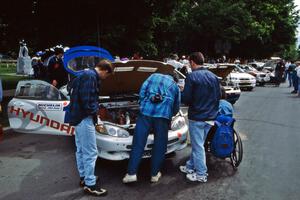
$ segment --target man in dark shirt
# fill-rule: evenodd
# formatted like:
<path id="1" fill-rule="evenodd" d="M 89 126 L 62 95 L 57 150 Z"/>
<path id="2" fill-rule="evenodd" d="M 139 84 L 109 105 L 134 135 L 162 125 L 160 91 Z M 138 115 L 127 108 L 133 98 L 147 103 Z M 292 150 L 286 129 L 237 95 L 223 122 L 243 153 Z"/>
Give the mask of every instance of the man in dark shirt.
<path id="1" fill-rule="evenodd" d="M 61 48 L 56 48 L 55 51 L 55 56 L 53 57 L 49 60 L 48 69 L 48 76 L 50 83 L 54 86 L 59 89 L 62 86 L 66 84 L 67 84 L 68 79 L 68 75 L 64 67 L 63 61 L 62 59 L 64 52 L 65 51 Z"/>
<path id="2" fill-rule="evenodd" d="M 180 166 L 181 171 L 187 174 L 185 177 L 191 181 L 207 182 L 207 173 L 206 158 L 204 146 L 205 140 L 210 129 L 211 125 L 206 122 L 213 120 L 217 117 L 219 105 L 220 95 L 220 84 L 217 76 L 208 70 L 203 67 L 204 60 L 204 56 L 200 52 L 196 52 L 190 55 L 189 59 L 193 72 L 188 75 L 186 80 L 184 89 L 182 95 L 182 103 L 183 103 L 189 106 L 188 114 L 189 124 L 189 130 L 192 148 L 192 152 L 189 160 L 187 161 L 185 166 Z"/>
<path id="3" fill-rule="evenodd" d="M 291 61 L 291 63 L 288 69 L 288 71 L 289 71 L 292 78 L 292 81 L 294 89 L 291 93 L 296 94 L 298 90 L 298 79 L 297 75 L 296 68 L 297 67 L 294 61 Z"/>
<path id="4" fill-rule="evenodd" d="M 98 104 L 100 85 L 100 80 L 105 79 L 113 73 L 113 66 L 108 60 L 103 60 L 98 63 L 94 69 L 86 70 L 73 80 L 71 85 L 69 111 L 67 112 L 68 116 L 68 123 L 73 126 L 75 126 L 75 140 L 77 149 L 76 154 L 77 166 L 80 177 L 80 186 L 84 187 L 84 192 L 97 196 L 105 195 L 107 193 L 105 189 L 99 188 L 96 184 L 96 176 L 94 175 L 95 165 L 98 153 L 96 142 L 95 128 L 94 124 L 96 123 L 98 108 L 99 110 L 99 102 Z"/>
<path id="5" fill-rule="evenodd" d="M 285 68 L 283 60 L 281 60 L 276 64 L 275 71 L 275 76 L 278 82 L 279 85 L 281 83 L 283 79 L 283 75 L 284 69 Z"/>

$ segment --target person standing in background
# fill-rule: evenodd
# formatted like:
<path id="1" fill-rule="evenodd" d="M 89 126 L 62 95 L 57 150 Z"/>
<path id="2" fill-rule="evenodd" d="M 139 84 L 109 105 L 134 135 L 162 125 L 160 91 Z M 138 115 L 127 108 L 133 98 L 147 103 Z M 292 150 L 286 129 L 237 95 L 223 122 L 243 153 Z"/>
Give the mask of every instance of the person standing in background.
<path id="1" fill-rule="evenodd" d="M 300 65 L 295 68 L 297 77 L 298 79 L 298 96 L 300 96 L 300 88 L 299 90 L 300 86 Z"/>
<path id="2" fill-rule="evenodd" d="M 285 64 L 285 69 L 284 80 L 285 82 L 288 78 L 289 83 L 289 87 L 291 87 L 291 79 L 290 78 L 288 68 L 289 70 L 289 65 L 291 64 L 290 61 L 287 60 Z"/>
<path id="3" fill-rule="evenodd" d="M 62 86 L 68 83 L 68 75 L 64 67 L 63 61 L 62 59 L 64 52 L 63 48 L 55 48 L 55 56 L 50 59 L 49 61 L 48 70 L 49 82 L 54 86 L 59 89 Z"/>
<path id="4" fill-rule="evenodd" d="M 294 89 L 291 93 L 294 94 L 296 94 L 298 90 L 298 79 L 296 69 L 297 66 L 295 65 L 294 61 L 291 61 L 291 63 L 289 67 L 289 71 L 291 76 Z"/>
<path id="5" fill-rule="evenodd" d="M 168 64 L 172 65 L 175 69 L 179 71 L 179 70 L 185 65 L 181 63 L 178 61 L 178 57 L 179 58 L 177 54 L 172 54 L 171 53 L 170 58 L 167 62 Z"/>

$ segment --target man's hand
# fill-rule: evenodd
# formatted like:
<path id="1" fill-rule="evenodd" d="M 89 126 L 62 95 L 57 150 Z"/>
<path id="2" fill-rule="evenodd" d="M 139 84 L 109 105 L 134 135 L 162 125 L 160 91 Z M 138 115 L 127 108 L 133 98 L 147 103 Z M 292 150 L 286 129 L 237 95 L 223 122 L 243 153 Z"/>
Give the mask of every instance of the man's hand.
<path id="1" fill-rule="evenodd" d="M 181 93 L 184 89 L 184 86 L 178 85 L 178 86 L 180 90 Z"/>
<path id="2" fill-rule="evenodd" d="M 57 82 L 58 81 L 54 80 L 52 81 L 52 85 L 56 87 L 57 86 Z"/>

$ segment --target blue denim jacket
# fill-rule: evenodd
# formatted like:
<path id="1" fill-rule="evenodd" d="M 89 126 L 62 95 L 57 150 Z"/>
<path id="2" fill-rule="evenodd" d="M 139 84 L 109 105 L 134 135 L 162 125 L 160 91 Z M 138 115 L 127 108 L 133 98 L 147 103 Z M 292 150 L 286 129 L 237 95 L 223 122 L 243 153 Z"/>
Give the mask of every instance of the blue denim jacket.
<path id="1" fill-rule="evenodd" d="M 195 70 L 187 76 L 184 89 L 182 93 L 182 103 L 183 103 L 189 106 L 188 113 L 188 117 L 190 120 L 199 121 L 211 120 L 216 118 L 218 113 L 219 104 L 220 96 L 220 84 L 217 76 L 208 70 L 201 67 Z"/>
<path id="2" fill-rule="evenodd" d="M 140 110 L 142 114 L 148 116 L 152 117 L 156 117 L 170 119 L 179 112 L 180 100 L 180 93 L 179 88 L 176 83 L 171 76 L 155 73 L 150 76 L 143 84 L 140 90 L 140 95 L 139 93 L 140 101 Z M 159 103 L 154 103 L 151 101 L 151 97 L 158 93 L 163 96 L 163 100 Z"/>

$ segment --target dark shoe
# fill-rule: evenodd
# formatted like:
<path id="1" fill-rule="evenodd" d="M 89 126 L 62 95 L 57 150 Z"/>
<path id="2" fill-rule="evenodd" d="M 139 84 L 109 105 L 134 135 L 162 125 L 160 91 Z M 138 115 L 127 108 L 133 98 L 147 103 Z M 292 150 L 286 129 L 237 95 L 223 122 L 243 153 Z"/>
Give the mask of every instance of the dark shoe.
<path id="1" fill-rule="evenodd" d="M 298 92 L 294 90 L 290 93 L 295 94 Z"/>
<path id="2" fill-rule="evenodd" d="M 96 185 L 98 184 L 91 186 L 84 186 L 84 192 L 87 194 L 95 196 L 103 196 L 107 195 L 107 190 L 104 189 L 99 187 L 99 186 Z"/>
<path id="3" fill-rule="evenodd" d="M 79 183 L 80 187 L 84 187 L 85 185 L 84 177 L 80 177 L 80 182 Z M 99 181 L 99 177 L 97 175 L 96 177 L 96 183 L 100 182 Z"/>

